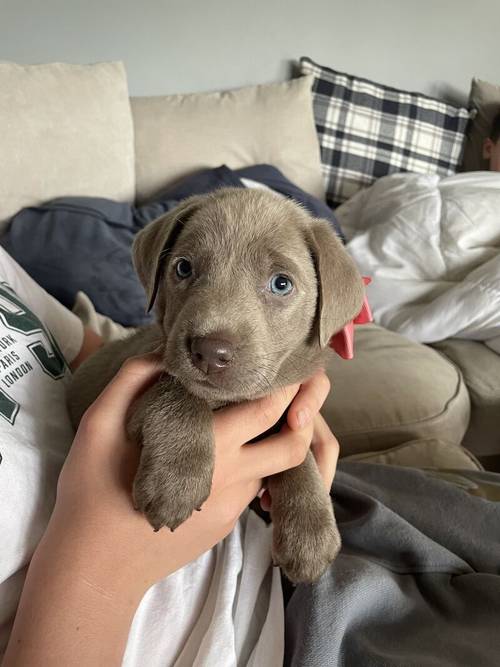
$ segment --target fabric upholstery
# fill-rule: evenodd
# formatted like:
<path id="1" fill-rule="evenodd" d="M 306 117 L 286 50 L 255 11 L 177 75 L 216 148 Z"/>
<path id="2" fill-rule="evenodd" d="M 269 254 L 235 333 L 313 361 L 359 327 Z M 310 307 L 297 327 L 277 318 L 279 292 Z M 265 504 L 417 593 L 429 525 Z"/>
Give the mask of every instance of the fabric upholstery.
<path id="1" fill-rule="evenodd" d="M 481 342 L 455 339 L 449 339 L 432 345 L 438 350 L 460 367 L 470 396 L 472 410 L 470 423 L 462 443 L 478 457 L 500 455 L 500 356 L 494 352 Z"/>
<path id="2" fill-rule="evenodd" d="M 135 132 L 137 192 L 138 203 L 149 200 L 161 190 L 197 170 L 225 164 L 233 170 L 265 162 L 276 167 L 291 181 L 310 194 L 325 199 L 318 143 L 314 122 L 312 107 L 311 77 L 303 77 L 282 83 L 254 86 L 223 92 L 131 98 Z"/>
<path id="3" fill-rule="evenodd" d="M 314 75 L 313 90 L 315 120 L 321 147 L 321 152 L 328 202 L 333 205 L 339 204 L 376 179 L 395 172 L 407 171 L 428 174 L 448 175 L 454 173 L 460 164 L 469 114 L 466 108 L 458 108 L 424 95 L 400 90 L 333 70 L 315 63 L 308 58 L 301 58 L 301 72 Z"/>
<path id="4" fill-rule="evenodd" d="M 39 204 L 47 200 L 66 195 L 105 197 L 131 202 L 135 195 L 135 179 L 133 129 L 126 75 L 123 64 L 119 62 L 90 65 L 74 65 L 59 63 L 27 66 L 0 62 L 0 198 L 0 228 L 23 207 Z"/>
<path id="5" fill-rule="evenodd" d="M 481 470 L 483 469 L 480 463 L 473 454 L 464 448 L 437 438 L 428 438 L 419 440 L 414 440 L 386 450 L 377 452 L 368 452 L 344 457 L 344 460 L 351 460 L 388 465 L 394 465 L 418 468 Z"/>
<path id="6" fill-rule="evenodd" d="M 342 456 L 366 452 L 383 451 L 409 441 L 436 438 L 456 445 L 460 444 L 468 426 L 470 413 L 469 397 L 461 373 L 455 365 L 431 348 L 411 341 L 398 334 L 374 325 L 362 325 L 355 328 L 354 360 L 345 361 L 333 354 L 326 369 L 333 387 L 321 412 L 339 439 Z"/>

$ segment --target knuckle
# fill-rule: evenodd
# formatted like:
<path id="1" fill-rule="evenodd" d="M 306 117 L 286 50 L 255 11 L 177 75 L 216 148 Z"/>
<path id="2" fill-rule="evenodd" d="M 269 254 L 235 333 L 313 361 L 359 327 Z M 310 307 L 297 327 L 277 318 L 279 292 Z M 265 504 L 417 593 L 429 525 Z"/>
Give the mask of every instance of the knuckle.
<path id="1" fill-rule="evenodd" d="M 236 523 L 241 513 L 241 509 L 237 503 L 233 502 L 227 502 L 222 504 L 220 511 L 219 517 L 223 526 L 230 532 Z"/>
<path id="2" fill-rule="evenodd" d="M 331 389 L 331 382 L 329 378 L 326 374 L 327 373 L 321 372 L 318 377 L 319 389 L 327 396 Z"/>
<path id="3" fill-rule="evenodd" d="M 340 446 L 337 438 L 331 433 L 330 433 L 328 437 L 328 441 L 327 443 L 330 448 L 338 455 L 340 451 Z"/>
<path id="4" fill-rule="evenodd" d="M 124 361 L 121 367 L 122 371 L 129 373 L 137 374 L 143 372 L 147 369 L 147 364 L 146 360 L 140 357 L 130 357 Z"/>
<path id="5" fill-rule="evenodd" d="M 297 434 L 295 438 L 292 440 L 291 445 L 289 449 L 289 460 L 291 467 L 295 467 L 303 463 L 307 455 L 309 448 L 309 440 L 301 434 Z"/>
<path id="6" fill-rule="evenodd" d="M 91 439 L 98 434 L 100 428 L 98 424 L 99 422 L 99 412 L 97 406 L 93 403 L 85 412 L 82 417 L 79 424 L 78 429 L 79 432 L 85 435 L 85 437 Z"/>
<path id="7" fill-rule="evenodd" d="M 284 411 L 285 407 L 282 403 L 277 397 L 273 396 L 266 399 L 262 407 L 261 413 L 263 425 L 267 428 L 269 428 L 275 424 L 279 420 L 281 416 Z"/>
<path id="8" fill-rule="evenodd" d="M 329 393 L 331 385 L 330 380 L 324 372 L 318 372 L 315 376 L 311 387 L 311 391 L 317 408 L 318 408 L 322 405 Z"/>

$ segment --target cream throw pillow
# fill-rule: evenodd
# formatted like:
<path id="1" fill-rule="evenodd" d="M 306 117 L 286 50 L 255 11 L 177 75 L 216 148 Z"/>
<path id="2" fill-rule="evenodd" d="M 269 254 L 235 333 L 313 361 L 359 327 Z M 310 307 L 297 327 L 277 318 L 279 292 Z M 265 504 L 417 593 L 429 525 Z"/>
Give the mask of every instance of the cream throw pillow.
<path id="1" fill-rule="evenodd" d="M 308 76 L 282 83 L 254 86 L 223 92 L 132 98 L 136 148 L 136 181 L 138 202 L 144 202 L 177 180 L 197 170 L 226 164 L 232 170 L 260 163 L 267 163 L 279 168 L 293 183 L 310 193 L 324 200 L 324 187 L 321 169 L 320 152 L 313 116 L 311 85 L 312 77 Z"/>
<path id="2" fill-rule="evenodd" d="M 19 209 L 61 196 L 98 196 L 132 202 L 135 194 L 135 178 L 133 128 L 125 69 L 122 63 L 111 62 L 91 65 L 75 65 L 59 63 L 27 66 L 0 62 L 0 225 L 4 225 Z"/>

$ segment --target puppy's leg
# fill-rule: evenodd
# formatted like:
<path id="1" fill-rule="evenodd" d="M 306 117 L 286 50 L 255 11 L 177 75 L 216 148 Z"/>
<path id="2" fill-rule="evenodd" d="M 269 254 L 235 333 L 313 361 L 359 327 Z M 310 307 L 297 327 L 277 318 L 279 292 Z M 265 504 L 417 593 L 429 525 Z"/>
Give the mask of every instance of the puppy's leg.
<path id="1" fill-rule="evenodd" d="M 309 452 L 303 464 L 268 478 L 268 486 L 272 501 L 271 508 L 271 516 L 273 523 L 273 559 L 292 583 L 312 582 L 319 578 L 339 552 L 341 541 L 334 515 L 331 499 L 324 486 L 313 455 Z"/>
<path id="2" fill-rule="evenodd" d="M 133 486 L 133 497 L 136 508 L 143 512 L 155 530 L 165 526 L 173 530 L 186 520 L 207 498 L 211 489 L 214 461 L 212 414 L 207 405 L 186 392 L 181 385 L 170 377 L 165 377 L 148 390 L 137 403 L 128 425 L 130 434 L 142 445 L 141 459 Z"/>

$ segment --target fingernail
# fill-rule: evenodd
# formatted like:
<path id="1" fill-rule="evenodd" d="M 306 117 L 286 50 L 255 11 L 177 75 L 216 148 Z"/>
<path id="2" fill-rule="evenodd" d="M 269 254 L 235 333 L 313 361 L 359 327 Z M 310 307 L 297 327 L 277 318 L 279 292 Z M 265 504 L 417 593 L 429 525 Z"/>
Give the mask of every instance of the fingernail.
<path id="1" fill-rule="evenodd" d="M 310 410 L 307 408 L 303 408 L 298 412 L 297 416 L 297 420 L 301 428 L 305 427 L 309 422 L 311 418 Z"/>

